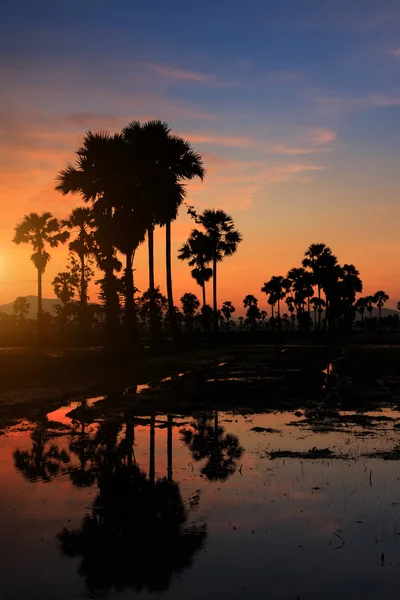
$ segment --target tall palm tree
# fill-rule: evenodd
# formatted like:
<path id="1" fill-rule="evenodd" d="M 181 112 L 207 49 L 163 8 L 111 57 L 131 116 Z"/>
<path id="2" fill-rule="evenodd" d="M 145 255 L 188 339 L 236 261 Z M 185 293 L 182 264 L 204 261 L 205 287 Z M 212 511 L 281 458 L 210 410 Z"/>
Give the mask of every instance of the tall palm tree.
<path id="1" fill-rule="evenodd" d="M 190 293 L 185 293 L 181 298 L 182 310 L 184 315 L 186 328 L 188 332 L 192 332 L 194 317 L 197 311 L 200 306 L 200 303 L 198 299 L 194 294 Z"/>
<path id="2" fill-rule="evenodd" d="M 369 319 L 371 320 L 372 318 L 373 306 L 376 302 L 375 296 L 371 296 L 371 295 L 366 297 L 366 308 L 369 314 Z"/>
<path id="3" fill-rule="evenodd" d="M 389 300 L 389 296 L 382 290 L 379 291 L 374 294 L 374 300 L 377 306 L 379 313 L 379 322 L 381 323 L 382 314 L 381 316 L 382 309 L 385 303 Z"/>
<path id="4" fill-rule="evenodd" d="M 314 330 L 318 329 L 317 328 L 317 311 L 320 316 L 325 306 L 325 302 L 322 298 L 314 297 L 311 299 L 311 303 L 314 313 Z"/>
<path id="5" fill-rule="evenodd" d="M 317 286 L 317 295 L 320 300 L 321 296 L 321 290 L 327 291 L 325 289 L 329 272 L 337 263 L 337 259 L 332 253 L 331 249 L 323 243 L 318 243 L 314 244 L 311 244 L 305 253 L 305 256 L 302 262 L 303 267 L 310 269 L 312 276 L 312 284 Z M 321 327 L 321 313 L 319 312 L 318 325 L 319 330 Z M 326 302 L 326 307 L 328 313 L 328 302 Z"/>
<path id="6" fill-rule="evenodd" d="M 80 302 L 79 309 L 79 327 L 82 336 L 84 339 L 87 325 L 88 283 L 88 270 L 90 273 L 90 268 L 87 259 L 94 254 L 94 234 L 93 230 L 95 225 L 94 218 L 91 210 L 86 207 L 78 207 L 73 209 L 67 220 L 63 220 L 63 225 L 71 231 L 76 233 L 76 237 L 69 243 L 69 250 L 77 255 L 79 262 L 79 298 Z"/>
<path id="7" fill-rule="evenodd" d="M 205 285 L 210 279 L 212 275 L 212 270 L 208 265 L 212 258 L 212 248 L 209 237 L 204 233 L 194 228 L 191 233 L 189 239 L 179 248 L 178 257 L 181 260 L 187 260 L 190 267 L 193 267 L 191 274 L 197 283 L 202 288 L 203 304 L 203 308 L 206 304 L 206 289 Z"/>
<path id="8" fill-rule="evenodd" d="M 140 184 L 143 190 L 147 223 L 149 254 L 149 286 L 153 308 L 154 304 L 153 298 L 155 286 L 154 279 L 154 242 L 153 231 L 155 225 L 166 225 L 166 278 L 170 320 L 172 331 L 175 337 L 177 333 L 176 316 L 173 299 L 171 256 L 171 222 L 176 219 L 180 206 L 185 198 L 186 192 L 182 182 L 198 177 L 202 180 L 205 174 L 202 157 L 198 153 L 194 152 L 189 142 L 178 136 L 171 134 L 171 130 L 167 123 L 160 121 L 150 121 L 142 125 L 136 120 L 123 129 L 122 134 L 132 151 L 132 157 L 139 169 Z"/>
<path id="9" fill-rule="evenodd" d="M 259 320 L 261 315 L 260 310 L 258 306 L 258 301 L 256 297 L 252 294 L 248 294 L 243 300 L 243 304 L 244 308 L 247 308 L 246 315 L 246 321 L 250 326 L 251 329 L 256 329 L 256 325 L 258 320 Z"/>
<path id="10" fill-rule="evenodd" d="M 101 260 L 98 260 L 99 267 L 105 272 L 104 283 L 107 340 L 111 342 L 119 325 L 119 318 L 118 314 L 119 304 L 115 281 L 114 270 L 116 266 L 114 241 L 112 237 L 112 220 L 114 208 L 118 204 L 118 200 L 127 196 L 129 186 L 127 182 L 126 147 L 121 135 L 111 135 L 107 132 L 94 133 L 89 130 L 84 137 L 83 144 L 76 152 L 76 166 L 69 164 L 58 173 L 56 189 L 64 195 L 71 193 L 78 193 L 85 202 L 89 202 L 96 208 L 93 212 L 97 250 L 96 259 L 101 253 Z"/>
<path id="11" fill-rule="evenodd" d="M 231 256 L 236 252 L 238 245 L 242 240 L 242 236 L 239 231 L 235 230 L 235 225 L 233 219 L 222 210 L 207 209 L 202 214 L 197 217 L 197 222 L 203 226 L 210 242 L 212 258 L 213 280 L 213 302 L 214 332 L 218 332 L 218 315 L 217 292 L 217 263 L 222 261 L 227 256 Z"/>
<path id="12" fill-rule="evenodd" d="M 56 297 L 62 302 L 62 305 L 54 305 L 55 310 L 59 315 L 61 320 L 63 333 L 64 332 L 68 319 L 68 310 L 70 307 L 69 303 L 73 298 L 75 294 L 75 290 L 79 287 L 79 279 L 76 273 L 72 273 L 69 271 L 58 273 L 52 282 L 52 283 Z"/>
<path id="13" fill-rule="evenodd" d="M 125 309 L 126 323 L 128 336 L 132 339 L 136 339 L 137 335 L 137 320 L 135 300 L 135 289 L 133 273 L 133 265 L 136 251 L 140 244 L 144 242 L 146 230 L 145 226 L 140 220 L 136 210 L 123 206 L 115 211 L 113 218 L 113 226 L 115 233 L 115 243 L 118 250 L 125 255 L 124 283 Z"/>
<path id="14" fill-rule="evenodd" d="M 68 232 L 60 232 L 60 222 L 49 212 L 44 212 L 40 215 L 33 212 L 24 217 L 23 221 L 16 226 L 13 242 L 17 244 L 27 243 L 31 244 L 34 251 L 30 258 L 38 271 L 38 331 L 41 332 L 41 327 L 43 314 L 42 301 L 42 277 L 45 271 L 47 265 L 51 258 L 50 254 L 46 249 L 47 245 L 53 248 L 66 241 L 69 236 Z"/>

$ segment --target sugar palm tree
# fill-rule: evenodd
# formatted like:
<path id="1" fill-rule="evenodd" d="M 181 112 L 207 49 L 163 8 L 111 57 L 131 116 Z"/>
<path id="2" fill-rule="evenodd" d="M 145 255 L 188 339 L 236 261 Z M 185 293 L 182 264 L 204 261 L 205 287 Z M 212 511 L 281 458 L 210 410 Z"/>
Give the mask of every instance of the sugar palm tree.
<path id="1" fill-rule="evenodd" d="M 314 311 L 314 330 L 318 329 L 317 328 L 317 311 L 320 316 L 325 306 L 325 302 L 322 298 L 318 298 L 317 296 L 311 299 L 311 303 L 313 311 Z"/>
<path id="2" fill-rule="evenodd" d="M 222 305 L 221 311 L 227 322 L 227 329 L 229 332 L 230 328 L 230 322 L 232 314 L 236 311 L 235 307 L 232 303 L 231 301 L 225 301 Z"/>
<path id="3" fill-rule="evenodd" d="M 13 310 L 14 312 L 18 317 L 19 322 L 21 323 L 25 321 L 26 315 L 29 311 L 30 307 L 30 303 L 28 302 L 26 297 L 17 297 L 13 304 Z"/>
<path id="4" fill-rule="evenodd" d="M 139 170 L 139 177 L 143 195 L 142 200 L 146 216 L 147 224 L 149 255 L 149 285 L 152 305 L 154 309 L 153 299 L 155 286 L 154 279 L 154 240 L 153 233 L 155 225 L 166 225 L 166 279 L 170 321 L 173 334 L 177 334 L 177 327 L 173 296 L 171 258 L 171 222 L 176 219 L 180 207 L 185 197 L 186 192 L 182 182 L 198 177 L 202 180 L 205 174 L 202 157 L 193 150 L 189 142 L 178 136 L 172 135 L 171 130 L 167 123 L 159 121 L 150 121 L 141 125 L 138 121 L 134 121 L 122 130 L 123 137 L 131 150 L 132 158 Z"/>
<path id="5" fill-rule="evenodd" d="M 382 314 L 381 316 L 382 309 L 385 303 L 389 300 L 389 296 L 382 290 L 379 291 L 374 294 L 374 300 L 377 306 L 379 313 L 379 322 L 381 322 Z"/>
<path id="6" fill-rule="evenodd" d="M 206 234 L 209 239 L 211 249 L 213 277 L 213 292 L 214 332 L 218 332 L 218 314 L 217 291 L 217 263 L 222 261 L 225 257 L 233 255 L 236 251 L 239 244 L 242 240 L 242 235 L 235 228 L 234 220 L 222 210 L 213 210 L 207 209 L 202 214 L 197 217 L 197 222 L 203 225 Z"/>
<path id="7" fill-rule="evenodd" d="M 308 268 L 312 275 L 312 284 L 317 286 L 317 295 L 320 300 L 321 296 L 321 290 L 325 290 L 330 269 L 337 264 L 337 260 L 329 247 L 322 243 L 318 243 L 314 244 L 311 244 L 305 253 L 305 256 L 302 262 L 303 267 Z M 319 313 L 318 322 L 318 328 L 321 329 L 321 313 Z M 328 301 L 327 304 L 327 312 L 328 310 Z"/>
<path id="8" fill-rule="evenodd" d="M 362 325 L 364 328 L 364 314 L 367 307 L 367 298 L 363 297 L 359 297 L 361 298 L 358 298 L 355 304 L 355 310 L 360 314 L 361 318 Z"/>
<path id="9" fill-rule="evenodd" d="M 193 323 L 194 317 L 197 311 L 200 306 L 200 303 L 198 299 L 194 294 L 190 293 L 185 293 L 181 298 L 182 309 L 185 319 L 186 328 L 188 332 L 191 332 L 193 328 Z"/>
<path id="10" fill-rule="evenodd" d="M 24 217 L 23 221 L 16 226 L 13 242 L 17 244 L 27 243 L 32 245 L 34 251 L 31 257 L 31 259 L 38 272 L 38 330 L 41 331 L 41 326 L 43 313 L 42 302 L 42 278 L 47 265 L 51 259 L 51 255 L 46 249 L 47 245 L 53 248 L 66 241 L 69 236 L 68 232 L 60 232 L 60 222 L 49 212 L 43 212 L 41 215 L 33 212 Z"/>
<path id="11" fill-rule="evenodd" d="M 370 295 L 365 298 L 366 302 L 366 308 L 369 314 L 369 318 L 370 320 L 372 319 L 373 305 L 376 302 L 375 297 Z"/>
<path id="12" fill-rule="evenodd" d="M 68 310 L 70 307 L 69 303 L 73 298 L 75 294 L 75 290 L 79 287 L 79 279 L 76 273 L 67 272 L 61 272 L 56 275 L 52 282 L 53 288 L 56 296 L 62 303 L 62 308 L 59 304 L 56 309 L 62 321 L 62 329 L 65 330 L 68 317 Z"/>
<path id="13" fill-rule="evenodd" d="M 279 330 L 281 327 L 280 302 L 285 297 L 290 286 L 290 283 L 288 279 L 281 276 L 273 276 L 269 281 L 264 283 L 264 286 L 260 289 L 263 293 L 267 294 L 268 298 L 268 302 L 272 308 L 272 316 L 274 319 L 274 307 L 277 303 L 277 310 L 278 324 Z"/>
<path id="14" fill-rule="evenodd" d="M 209 237 L 204 233 L 194 228 L 191 233 L 189 239 L 179 248 L 178 257 L 181 260 L 187 260 L 190 267 L 193 267 L 191 274 L 198 285 L 202 287 L 203 305 L 204 307 L 206 304 L 206 289 L 205 285 L 210 279 L 212 275 L 212 269 L 208 266 L 210 261 L 212 260 L 212 248 Z"/>
<path id="15" fill-rule="evenodd" d="M 69 164 L 58 173 L 56 189 L 64 195 L 71 193 L 78 193 L 85 202 L 91 203 L 96 209 L 93 213 L 95 227 L 96 249 L 96 258 L 99 266 L 104 272 L 104 287 L 107 338 L 110 342 L 118 329 L 119 323 L 118 309 L 119 303 L 115 281 L 114 270 L 116 266 L 114 241 L 112 237 L 112 220 L 114 208 L 118 203 L 118 199 L 125 198 L 132 186 L 127 185 L 131 180 L 127 182 L 126 147 L 121 135 L 111 135 L 106 132 L 95 133 L 88 131 L 84 137 L 83 144 L 76 152 L 76 166 Z"/>
<path id="16" fill-rule="evenodd" d="M 84 338 L 87 324 L 88 284 L 90 269 L 89 262 L 90 256 L 94 255 L 94 228 L 95 224 L 92 212 L 88 207 L 78 207 L 73 209 L 68 218 L 63 221 L 63 225 L 76 235 L 73 240 L 69 242 L 69 251 L 77 255 L 79 263 L 78 267 L 79 275 L 79 325 L 82 337 Z"/>

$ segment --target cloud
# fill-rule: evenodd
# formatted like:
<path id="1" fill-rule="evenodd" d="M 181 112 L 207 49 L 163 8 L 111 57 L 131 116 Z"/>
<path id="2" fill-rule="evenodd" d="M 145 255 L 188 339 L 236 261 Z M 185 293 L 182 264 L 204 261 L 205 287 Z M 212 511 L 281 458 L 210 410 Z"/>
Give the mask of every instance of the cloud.
<path id="1" fill-rule="evenodd" d="M 373 94 L 361 97 L 335 96 L 330 96 L 315 97 L 314 100 L 318 104 L 326 106 L 332 109 L 336 108 L 341 110 L 346 109 L 351 109 L 364 108 L 368 109 L 398 106 L 400 105 L 400 96 L 394 96 L 383 94 Z"/>
<path id="2" fill-rule="evenodd" d="M 317 128 L 319 129 L 312 129 L 304 138 L 305 145 L 288 146 L 281 144 L 274 145 L 273 150 L 276 154 L 285 155 L 302 155 L 313 154 L 323 152 L 328 152 L 332 151 L 332 147 L 326 147 L 326 144 L 333 142 L 337 137 L 337 133 L 329 129 Z"/>
<path id="3" fill-rule="evenodd" d="M 150 69 L 159 74 L 169 78 L 181 80 L 188 80 L 200 82 L 208 82 L 213 80 L 213 76 L 206 74 L 184 69 L 179 68 L 172 66 L 153 63 L 143 63 L 143 67 L 144 66 Z"/>
<path id="4" fill-rule="evenodd" d="M 221 134 L 213 134 L 205 132 L 185 132 L 181 134 L 184 138 L 189 140 L 194 143 L 208 143 L 214 145 L 226 146 L 235 147 L 247 147 L 253 144 L 254 140 L 250 137 L 240 136 L 233 136 Z"/>
<path id="5" fill-rule="evenodd" d="M 398 48 L 392 51 L 391 52 L 392 55 L 396 56 L 400 56 L 400 48 Z"/>

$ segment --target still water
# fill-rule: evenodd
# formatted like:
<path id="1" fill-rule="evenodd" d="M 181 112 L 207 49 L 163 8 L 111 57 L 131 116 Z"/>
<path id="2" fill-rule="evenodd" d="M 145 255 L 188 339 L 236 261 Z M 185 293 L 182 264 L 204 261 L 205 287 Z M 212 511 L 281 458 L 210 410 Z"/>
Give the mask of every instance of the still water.
<path id="1" fill-rule="evenodd" d="M 400 469 L 398 460 L 383 460 L 378 453 L 395 448 L 400 441 L 400 430 L 396 427 L 400 414 L 389 410 L 371 415 L 379 418 L 362 424 L 345 422 L 334 427 L 311 427 L 302 413 L 281 412 L 252 415 L 229 413 L 203 413 L 191 416 L 155 415 L 140 418 L 125 414 L 100 419 L 92 415 L 90 408 L 103 399 L 97 398 L 81 405 L 69 405 L 49 414 L 41 423 L 19 422 L 0 436 L 0 501 L 1 599 L 29 599 L 114 598 L 120 600 L 157 593 L 172 599 L 256 599 L 289 600 L 398 598 L 400 594 Z M 327 458 L 315 458 L 315 448 L 331 450 Z M 277 451 L 300 453 L 282 457 Z"/>

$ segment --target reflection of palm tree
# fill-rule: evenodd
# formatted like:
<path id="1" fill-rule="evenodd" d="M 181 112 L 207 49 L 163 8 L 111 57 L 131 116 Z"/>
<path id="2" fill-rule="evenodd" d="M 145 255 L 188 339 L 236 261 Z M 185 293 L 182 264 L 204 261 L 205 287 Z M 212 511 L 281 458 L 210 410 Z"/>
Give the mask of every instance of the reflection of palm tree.
<path id="1" fill-rule="evenodd" d="M 46 421 L 37 426 L 31 436 L 33 442 L 31 451 L 17 449 L 13 454 L 15 467 L 20 470 L 25 479 L 30 482 L 34 482 L 40 480 L 48 482 L 65 469 L 70 461 L 68 453 L 64 450 L 59 450 L 58 445 L 52 444 L 46 448 L 47 443 L 51 438 L 46 426 Z"/>
<path id="2" fill-rule="evenodd" d="M 204 414 L 198 417 L 195 421 L 191 423 L 191 428 L 181 430 L 182 439 L 189 448 L 195 461 L 207 460 L 201 470 L 202 474 L 212 481 L 226 481 L 236 470 L 238 461 L 242 455 L 244 450 L 240 445 L 239 439 L 235 435 L 224 432 L 224 428 L 219 425 L 218 420 L 218 413 L 215 411 L 213 424 L 210 415 Z"/>
<path id="3" fill-rule="evenodd" d="M 64 529 L 58 536 L 64 554 L 71 557 L 82 556 L 79 570 L 91 592 L 107 591 L 114 587 L 121 591 L 130 587 L 138 592 L 146 588 L 150 591 L 162 591 L 168 589 L 172 576 L 190 567 L 194 556 L 203 546 L 206 535 L 205 526 L 187 525 L 188 516 L 178 485 L 169 481 L 165 478 L 153 481 L 134 464 L 115 462 L 111 452 L 104 461 L 97 477 L 99 493 L 93 504 L 90 515 L 85 516 L 78 530 Z"/>

